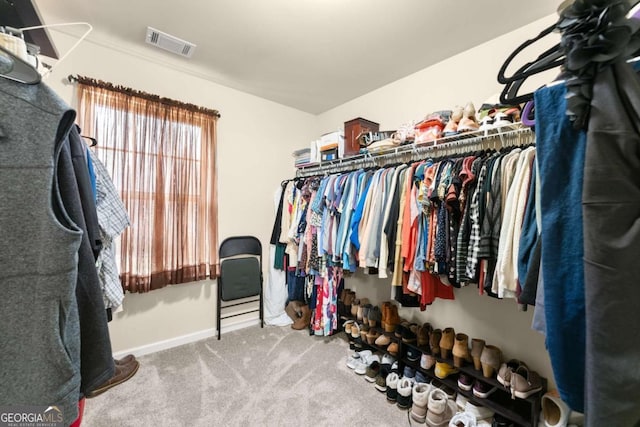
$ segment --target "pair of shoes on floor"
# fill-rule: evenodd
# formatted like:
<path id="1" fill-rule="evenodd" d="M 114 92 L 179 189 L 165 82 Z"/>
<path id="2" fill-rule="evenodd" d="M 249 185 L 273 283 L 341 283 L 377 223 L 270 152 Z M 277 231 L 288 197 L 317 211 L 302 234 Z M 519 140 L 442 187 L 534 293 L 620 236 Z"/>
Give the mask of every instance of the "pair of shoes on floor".
<path id="1" fill-rule="evenodd" d="M 497 380 L 505 387 L 511 389 L 512 398 L 517 398 L 525 399 L 532 395 L 541 391 L 543 387 L 541 378 L 538 373 L 529 369 L 525 362 L 516 359 L 512 359 L 505 363 L 502 363 L 497 375 Z"/>
<path id="2" fill-rule="evenodd" d="M 92 398 L 97 396 L 120 384 L 121 384 L 133 377 L 139 369 L 139 363 L 133 355 L 128 355 L 119 360 L 114 360 L 115 366 L 115 374 L 107 381 L 86 394 L 86 398 Z"/>

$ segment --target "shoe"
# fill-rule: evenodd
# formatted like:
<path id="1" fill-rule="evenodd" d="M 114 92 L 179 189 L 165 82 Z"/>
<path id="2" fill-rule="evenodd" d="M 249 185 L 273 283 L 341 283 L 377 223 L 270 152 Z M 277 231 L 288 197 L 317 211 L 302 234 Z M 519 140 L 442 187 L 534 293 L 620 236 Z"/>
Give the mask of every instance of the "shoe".
<path id="1" fill-rule="evenodd" d="M 363 343 L 367 343 L 367 335 L 370 329 L 368 325 L 362 324 L 360 326 L 360 336 L 361 340 Z"/>
<path id="2" fill-rule="evenodd" d="M 381 368 L 381 364 L 377 361 L 374 361 L 366 368 L 365 373 L 365 380 L 369 382 L 374 383 L 379 373 Z"/>
<path id="3" fill-rule="evenodd" d="M 412 405 L 410 414 L 412 419 L 420 423 L 424 423 L 426 418 L 427 412 L 428 401 L 429 395 L 431 391 L 431 385 L 422 383 L 417 383 L 413 386 L 412 393 Z"/>
<path id="4" fill-rule="evenodd" d="M 362 359 L 363 358 L 367 358 L 371 356 L 373 351 L 369 350 L 362 350 L 364 351 L 357 352 L 355 353 L 351 356 L 347 358 L 347 367 L 348 367 L 353 370 Z"/>
<path id="5" fill-rule="evenodd" d="M 381 314 L 380 308 L 378 306 L 374 306 L 369 310 L 368 317 L 369 326 L 374 327 L 375 327 L 380 324 L 382 315 Z"/>
<path id="6" fill-rule="evenodd" d="M 441 357 L 444 359 L 448 358 L 450 353 L 454 346 L 455 330 L 452 328 L 447 328 L 442 331 L 442 336 L 439 344 Z"/>
<path id="7" fill-rule="evenodd" d="M 354 299 L 351 305 L 351 316 L 354 318 L 356 318 L 360 304 L 360 299 Z"/>
<path id="8" fill-rule="evenodd" d="M 418 348 L 408 346 L 407 349 L 406 353 L 406 357 L 409 361 L 413 362 L 417 362 L 421 357 L 422 354 Z"/>
<path id="9" fill-rule="evenodd" d="M 368 303 L 362 306 L 362 321 L 365 325 L 369 325 L 369 313 L 372 308 L 373 308 L 372 304 Z"/>
<path id="10" fill-rule="evenodd" d="M 498 382 L 504 386 L 509 388 L 510 384 L 511 374 L 515 371 L 521 366 L 527 367 L 526 363 L 523 362 L 517 359 L 512 359 L 507 362 L 502 363 L 498 371 L 497 378 Z"/>
<path id="11" fill-rule="evenodd" d="M 467 391 L 471 391 L 474 382 L 474 378 L 464 373 L 461 373 L 458 378 L 458 387 L 462 390 Z"/>
<path id="12" fill-rule="evenodd" d="M 353 320 L 348 320 L 343 323 L 343 328 L 346 334 L 349 336 L 351 335 L 351 328 L 354 322 Z"/>
<path id="13" fill-rule="evenodd" d="M 348 291 L 345 296 L 344 303 L 344 311 L 346 315 L 350 315 L 351 311 L 351 307 L 353 302 L 355 299 L 355 292 L 351 291 Z"/>
<path id="14" fill-rule="evenodd" d="M 361 298 L 358 305 L 356 313 L 356 317 L 358 321 L 364 324 L 363 319 L 364 308 L 368 303 L 369 305 L 369 300 L 366 298 Z"/>
<path id="15" fill-rule="evenodd" d="M 374 344 L 381 347 L 385 347 L 389 345 L 391 343 L 391 339 L 388 335 L 384 334 L 381 334 L 374 342 Z"/>
<path id="16" fill-rule="evenodd" d="M 465 409 L 469 401 L 467 397 L 466 397 L 462 394 L 459 393 L 456 398 L 455 401 L 459 411 L 465 411 Z"/>
<path id="17" fill-rule="evenodd" d="M 386 378 L 389 374 L 389 369 L 385 368 L 383 364 L 381 362 L 381 367 L 375 379 L 374 387 L 379 391 L 383 393 L 385 393 L 387 389 L 386 382 Z"/>
<path id="18" fill-rule="evenodd" d="M 432 384 L 432 388 L 436 388 L 442 390 L 447 395 L 449 399 L 451 399 L 455 400 L 457 393 L 454 389 L 448 386 L 439 380 L 435 379 L 430 383 Z"/>
<path id="19" fill-rule="evenodd" d="M 376 354 L 369 356 L 362 356 L 356 363 L 354 370 L 355 373 L 359 375 L 365 375 L 369 367 L 375 362 L 380 363 L 380 357 Z"/>
<path id="20" fill-rule="evenodd" d="M 414 328 L 417 332 L 417 325 L 411 325 L 408 327 L 404 327 L 404 328 L 401 335 L 403 343 L 415 343 L 416 341 L 416 333 L 412 330 L 412 326 L 414 326 Z"/>
<path id="21" fill-rule="evenodd" d="M 463 107 L 457 106 L 453 109 L 452 114 L 450 119 L 443 130 L 443 136 L 446 137 L 456 135 L 459 121 L 463 118 Z"/>
<path id="22" fill-rule="evenodd" d="M 391 342 L 387 348 L 387 352 L 393 356 L 397 357 L 398 355 L 398 353 L 399 347 L 397 342 Z"/>
<path id="23" fill-rule="evenodd" d="M 477 421 L 483 420 L 487 420 L 491 419 L 494 415 L 494 411 L 490 410 L 490 409 L 483 406 L 478 405 L 472 402 L 468 402 L 465 408 L 465 412 L 466 412 L 474 416 Z"/>
<path id="24" fill-rule="evenodd" d="M 425 323 L 420 327 L 418 328 L 417 335 L 417 346 L 421 348 L 429 348 L 429 335 L 433 329 L 430 323 Z"/>
<path id="25" fill-rule="evenodd" d="M 385 331 L 390 333 L 395 331 L 396 326 L 400 323 L 400 319 L 398 313 L 398 308 L 396 305 L 390 304 L 388 309 L 386 321 L 385 326 Z"/>
<path id="26" fill-rule="evenodd" d="M 493 127 L 497 129 L 505 127 L 509 128 L 513 128 L 514 126 L 513 116 L 506 114 L 502 112 L 497 112 L 494 118 L 494 120 Z"/>
<path id="27" fill-rule="evenodd" d="M 481 339 L 473 338 L 471 345 L 471 355 L 473 362 L 475 370 L 482 370 L 480 358 L 485 345 L 485 341 Z"/>
<path id="28" fill-rule="evenodd" d="M 440 427 L 447 426 L 452 417 L 454 416 L 457 410 L 457 406 L 455 402 L 449 399 L 443 391 L 438 389 L 432 389 L 429 395 L 428 402 L 428 409 L 426 419 L 426 425 L 430 427 Z"/>
<path id="29" fill-rule="evenodd" d="M 406 327 L 405 324 L 404 324 L 400 323 L 402 324 L 397 324 L 394 329 L 394 336 L 399 339 L 401 339 L 403 334 Z"/>
<path id="30" fill-rule="evenodd" d="M 431 351 L 431 354 L 436 356 L 441 354 L 440 353 L 440 342 L 442 335 L 442 331 L 439 329 L 435 329 L 437 330 L 432 331 L 430 335 L 430 339 L 429 343 Z"/>
<path id="31" fill-rule="evenodd" d="M 399 380 L 397 387 L 398 394 L 397 395 L 397 406 L 401 409 L 407 409 L 411 407 L 412 403 L 412 394 L 413 382 L 408 378 L 403 378 Z"/>
<path id="32" fill-rule="evenodd" d="M 477 427 L 476 419 L 470 414 L 463 412 L 462 413 L 458 413 L 453 416 L 450 421 L 448 425 L 455 427 Z"/>
<path id="33" fill-rule="evenodd" d="M 298 303 L 294 301 L 289 301 L 286 306 L 285 309 L 286 314 L 291 318 L 291 320 L 295 322 L 299 317 L 298 313 L 296 309 Z"/>
<path id="34" fill-rule="evenodd" d="M 390 355 L 389 354 L 385 354 L 382 356 L 381 363 L 383 365 L 394 365 L 392 364 L 396 362 L 396 359 Z"/>
<path id="35" fill-rule="evenodd" d="M 135 360 L 136 360 L 135 356 L 133 354 L 129 354 L 120 359 L 114 359 L 114 363 L 117 365 L 125 365 L 130 363 Z"/>
<path id="36" fill-rule="evenodd" d="M 297 330 L 301 330 L 309 327 L 311 319 L 311 311 L 307 305 L 300 305 L 299 308 L 301 312 L 301 316 L 296 320 L 294 322 L 291 326 L 292 329 Z"/>
<path id="37" fill-rule="evenodd" d="M 494 372 L 498 371 L 502 360 L 502 355 L 501 351 L 498 347 L 491 345 L 486 345 L 483 349 L 481 356 L 481 364 L 483 372 L 483 376 L 486 378 L 490 378 L 493 376 Z"/>
<path id="38" fill-rule="evenodd" d="M 414 378 L 416 383 L 421 383 L 426 384 L 430 383 L 430 380 L 425 374 L 418 370 L 416 370 L 415 376 Z"/>
<path id="39" fill-rule="evenodd" d="M 476 111 L 474 106 L 472 102 L 468 102 L 465 107 L 463 111 L 463 116 L 458 125 L 457 129 L 458 133 L 470 131 L 474 131 L 478 130 L 479 126 L 476 120 L 475 115 Z"/>
<path id="40" fill-rule="evenodd" d="M 115 373 L 109 380 L 84 395 L 88 398 L 92 398 L 97 396 L 120 384 L 121 384 L 133 377 L 139 369 L 139 362 L 134 359 L 127 364 L 121 365 L 115 365 Z"/>
<path id="41" fill-rule="evenodd" d="M 473 361 L 469 352 L 468 343 L 469 337 L 465 334 L 459 333 L 455 335 L 455 341 L 452 352 L 453 354 L 454 366 L 458 368 L 463 366 L 464 361 L 471 362 Z"/>
<path id="42" fill-rule="evenodd" d="M 403 372 L 403 378 L 415 379 L 416 370 L 412 368 L 409 366 L 405 366 Z"/>
<path id="43" fill-rule="evenodd" d="M 387 400 L 392 403 L 397 401 L 397 387 L 399 380 L 399 375 L 395 372 L 391 372 L 386 378 L 386 385 L 387 387 L 386 392 Z"/>
<path id="44" fill-rule="evenodd" d="M 360 325 L 356 322 L 354 321 L 351 325 L 351 338 L 354 339 L 359 339 L 360 337 Z"/>
<path id="45" fill-rule="evenodd" d="M 373 345 L 377 339 L 378 338 L 380 337 L 380 332 L 376 329 L 374 329 L 370 328 L 366 335 L 366 340 L 369 345 Z"/>
<path id="46" fill-rule="evenodd" d="M 432 368 L 435 365 L 436 361 L 435 357 L 429 354 L 422 354 L 420 362 L 420 367 L 423 369 L 428 370 Z"/>
<path id="47" fill-rule="evenodd" d="M 380 324 L 382 328 L 386 330 L 386 321 L 388 317 L 391 304 L 389 301 L 386 301 L 382 303 L 381 310 L 381 315 Z"/>
<path id="48" fill-rule="evenodd" d="M 484 398 L 488 398 L 491 394 L 497 390 L 497 388 L 481 381 L 476 381 L 473 386 L 473 393 L 476 397 L 484 399 Z"/>
<path id="49" fill-rule="evenodd" d="M 525 366 L 520 366 L 516 371 L 511 374 L 510 385 L 512 397 L 517 397 L 523 399 L 525 399 L 534 394 L 542 390 L 543 386 L 540 376 L 535 371 L 531 371 Z"/>
<path id="50" fill-rule="evenodd" d="M 541 401 L 542 411 L 542 418 L 543 418 L 545 427 L 555 427 L 568 426 L 571 410 L 568 405 L 560 398 L 548 392 L 543 396 Z"/>
<path id="51" fill-rule="evenodd" d="M 444 362 L 436 362 L 435 369 L 435 374 L 437 378 L 443 379 L 447 378 L 449 375 L 453 374 L 458 373 L 458 369 L 453 367 L 450 365 Z"/>

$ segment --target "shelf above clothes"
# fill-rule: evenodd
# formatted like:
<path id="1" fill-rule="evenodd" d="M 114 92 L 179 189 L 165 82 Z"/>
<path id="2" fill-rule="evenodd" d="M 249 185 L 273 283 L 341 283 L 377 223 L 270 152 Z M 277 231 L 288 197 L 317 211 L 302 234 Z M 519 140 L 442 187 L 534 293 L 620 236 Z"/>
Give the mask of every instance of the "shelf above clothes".
<path id="1" fill-rule="evenodd" d="M 531 128 L 524 126 L 520 123 L 514 123 L 512 127 L 468 132 L 458 135 L 438 139 L 432 144 L 407 144 L 373 154 L 369 153 L 346 158 L 323 162 L 313 165 L 297 168 L 296 177 L 307 177 L 335 173 L 345 172 L 361 168 L 380 167 L 388 165 L 419 160 L 431 156 L 435 157 L 466 153 L 471 150 L 486 149 L 499 149 L 503 147 L 527 145 L 534 142 L 534 134 Z"/>

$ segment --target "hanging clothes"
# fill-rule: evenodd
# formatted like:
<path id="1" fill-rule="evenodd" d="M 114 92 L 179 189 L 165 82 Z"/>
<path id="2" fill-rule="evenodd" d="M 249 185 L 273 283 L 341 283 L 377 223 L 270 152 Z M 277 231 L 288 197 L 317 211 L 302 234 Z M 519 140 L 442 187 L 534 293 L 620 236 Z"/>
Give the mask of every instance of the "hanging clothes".
<path id="1" fill-rule="evenodd" d="M 565 85 L 555 85 L 539 89 L 535 94 L 536 134 L 540 173 L 541 237 L 542 241 L 541 264 L 544 287 L 544 308 L 546 327 L 546 340 L 557 386 L 563 400 L 574 410 L 584 412 L 585 334 L 585 313 L 583 249 L 582 194 L 586 136 L 584 132 L 575 130 L 566 114 Z"/>
<path id="2" fill-rule="evenodd" d="M 0 300 L 0 310 L 3 318 L 0 324 L 0 375 L 2 382 L 0 389 L 0 405 L 7 406 L 15 403 L 56 405 L 62 411 L 65 425 L 71 425 L 78 415 L 78 402 L 80 395 L 80 327 L 75 292 L 78 269 L 78 252 L 83 236 L 82 231 L 70 220 L 60 199 L 60 188 L 56 178 L 56 164 L 76 114 L 52 91 L 44 84 L 26 86 L 0 77 L 0 105 L 4 106 L 0 121 L 0 164 L 2 212 L 0 225 L 5 243 L 0 251 L 0 289 L 4 297 Z"/>
<path id="3" fill-rule="evenodd" d="M 638 125 L 640 121 L 640 84 L 637 74 L 623 59 L 603 69 L 597 74 L 593 88 L 592 109 L 586 141 L 582 211 L 584 215 L 584 254 L 586 309 L 586 392 L 585 413 L 588 426 L 617 425 L 638 425 L 640 421 L 640 372 L 637 368 L 640 344 L 637 338 L 640 334 L 640 316 L 636 305 L 640 298 L 640 289 L 637 284 L 640 267 L 637 257 L 640 252 L 640 136 Z"/>

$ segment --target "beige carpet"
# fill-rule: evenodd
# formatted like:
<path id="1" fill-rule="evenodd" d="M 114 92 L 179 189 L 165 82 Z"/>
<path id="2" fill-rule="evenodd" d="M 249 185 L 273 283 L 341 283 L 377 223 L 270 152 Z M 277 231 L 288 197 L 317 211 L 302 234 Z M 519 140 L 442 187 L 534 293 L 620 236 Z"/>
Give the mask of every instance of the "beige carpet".
<path id="1" fill-rule="evenodd" d="M 130 380 L 95 398 L 87 400 L 83 427 L 144 426 L 402 426 L 409 425 L 406 412 L 387 402 L 384 394 L 377 391 L 372 384 L 346 367 L 346 358 L 350 351 L 343 333 L 333 337 L 310 337 L 306 331 L 293 331 L 288 327 L 253 327 L 224 334 L 221 341 L 210 339 L 168 350 L 139 358 L 141 365 L 137 374 Z"/>

